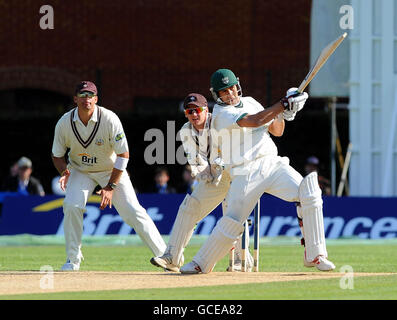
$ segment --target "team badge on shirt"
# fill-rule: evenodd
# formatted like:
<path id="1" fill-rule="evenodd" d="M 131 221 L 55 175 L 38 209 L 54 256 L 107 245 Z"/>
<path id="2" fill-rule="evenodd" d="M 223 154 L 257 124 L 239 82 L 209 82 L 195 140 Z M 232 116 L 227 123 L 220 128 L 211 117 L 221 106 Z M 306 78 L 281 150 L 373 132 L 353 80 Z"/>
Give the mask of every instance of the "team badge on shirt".
<path id="1" fill-rule="evenodd" d="M 96 145 L 98 146 L 102 146 L 104 144 L 104 140 L 101 138 L 97 138 L 95 142 Z"/>
<path id="2" fill-rule="evenodd" d="M 125 137 L 124 133 L 120 133 L 116 135 L 115 140 L 117 142 L 121 140 Z"/>

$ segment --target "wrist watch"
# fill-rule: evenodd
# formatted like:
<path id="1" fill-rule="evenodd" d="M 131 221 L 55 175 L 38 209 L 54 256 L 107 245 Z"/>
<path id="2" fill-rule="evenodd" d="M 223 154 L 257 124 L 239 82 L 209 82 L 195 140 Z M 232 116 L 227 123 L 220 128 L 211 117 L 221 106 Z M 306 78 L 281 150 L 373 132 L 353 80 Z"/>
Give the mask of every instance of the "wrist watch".
<path id="1" fill-rule="evenodd" d="M 107 185 L 109 187 L 113 190 L 116 188 L 117 184 L 109 182 Z"/>

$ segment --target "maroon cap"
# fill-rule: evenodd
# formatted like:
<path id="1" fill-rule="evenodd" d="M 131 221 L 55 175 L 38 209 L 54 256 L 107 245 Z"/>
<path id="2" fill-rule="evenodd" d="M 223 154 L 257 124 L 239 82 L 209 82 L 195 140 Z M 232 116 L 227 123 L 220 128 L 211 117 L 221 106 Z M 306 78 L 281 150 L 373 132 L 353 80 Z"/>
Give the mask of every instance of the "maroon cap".
<path id="1" fill-rule="evenodd" d="M 206 98 L 200 94 L 194 93 L 190 93 L 184 100 L 183 106 L 185 109 L 189 106 L 187 105 L 195 105 L 199 107 L 206 107 L 208 106 Z"/>
<path id="2" fill-rule="evenodd" d="M 80 93 L 86 91 L 88 91 L 97 94 L 97 89 L 94 83 L 89 81 L 81 81 L 76 87 L 75 94 Z"/>

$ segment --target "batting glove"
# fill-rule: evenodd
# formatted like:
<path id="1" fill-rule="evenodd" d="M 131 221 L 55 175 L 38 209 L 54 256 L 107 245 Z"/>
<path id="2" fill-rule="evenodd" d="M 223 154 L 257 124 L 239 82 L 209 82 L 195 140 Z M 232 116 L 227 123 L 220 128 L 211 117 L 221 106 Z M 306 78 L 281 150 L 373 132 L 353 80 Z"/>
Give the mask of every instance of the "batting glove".
<path id="1" fill-rule="evenodd" d="M 222 159 L 218 157 L 218 158 L 215 159 L 211 165 L 211 173 L 213 177 L 212 184 L 213 184 L 217 187 L 222 177 L 222 175 L 224 168 L 224 163 Z"/>
<path id="2" fill-rule="evenodd" d="M 288 89 L 287 93 L 285 97 L 281 99 L 281 102 L 286 110 L 295 112 L 295 113 L 299 111 L 303 108 L 305 103 L 309 96 L 306 92 L 302 93 L 300 93 L 296 90 L 299 89 L 294 87 L 289 89 Z"/>
<path id="3" fill-rule="evenodd" d="M 203 170 L 196 175 L 195 179 L 199 181 L 202 181 L 206 183 L 211 183 L 213 181 L 213 177 L 211 173 L 210 167 L 211 166 L 207 165 L 204 170 Z"/>
<path id="4" fill-rule="evenodd" d="M 282 114 L 283 119 L 287 121 L 293 121 L 295 117 L 296 113 L 296 112 L 288 110 L 285 110 Z"/>

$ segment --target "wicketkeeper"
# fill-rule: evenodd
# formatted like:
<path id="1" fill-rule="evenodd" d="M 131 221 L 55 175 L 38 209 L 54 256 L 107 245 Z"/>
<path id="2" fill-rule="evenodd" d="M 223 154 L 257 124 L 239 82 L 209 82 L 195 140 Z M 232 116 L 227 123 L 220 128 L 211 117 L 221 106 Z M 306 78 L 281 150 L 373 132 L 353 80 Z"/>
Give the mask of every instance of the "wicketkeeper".
<path id="1" fill-rule="evenodd" d="M 185 117 L 190 121 L 186 122 L 180 131 L 181 140 L 189 163 L 192 169 L 192 175 L 199 181 L 191 194 L 187 194 L 179 208 L 176 219 L 173 226 L 168 245 L 165 254 L 161 256 L 154 257 L 150 260 L 153 265 L 177 272 L 184 261 L 183 252 L 194 231 L 196 224 L 204 218 L 211 212 L 221 203 L 223 202 L 223 210 L 228 206 L 223 201 L 229 189 L 231 181 L 228 172 L 223 172 L 223 161 L 217 156 L 218 152 L 212 149 L 213 147 L 211 136 L 211 113 L 208 112 L 208 106 L 207 101 L 204 96 L 196 93 L 191 93 L 184 100 Z M 238 243 L 230 243 L 230 248 L 235 245 L 235 252 L 236 256 L 234 270 L 238 271 L 241 270 L 241 237 L 238 237 Z M 246 258 L 248 271 L 253 267 L 253 257 L 248 253 Z"/>

